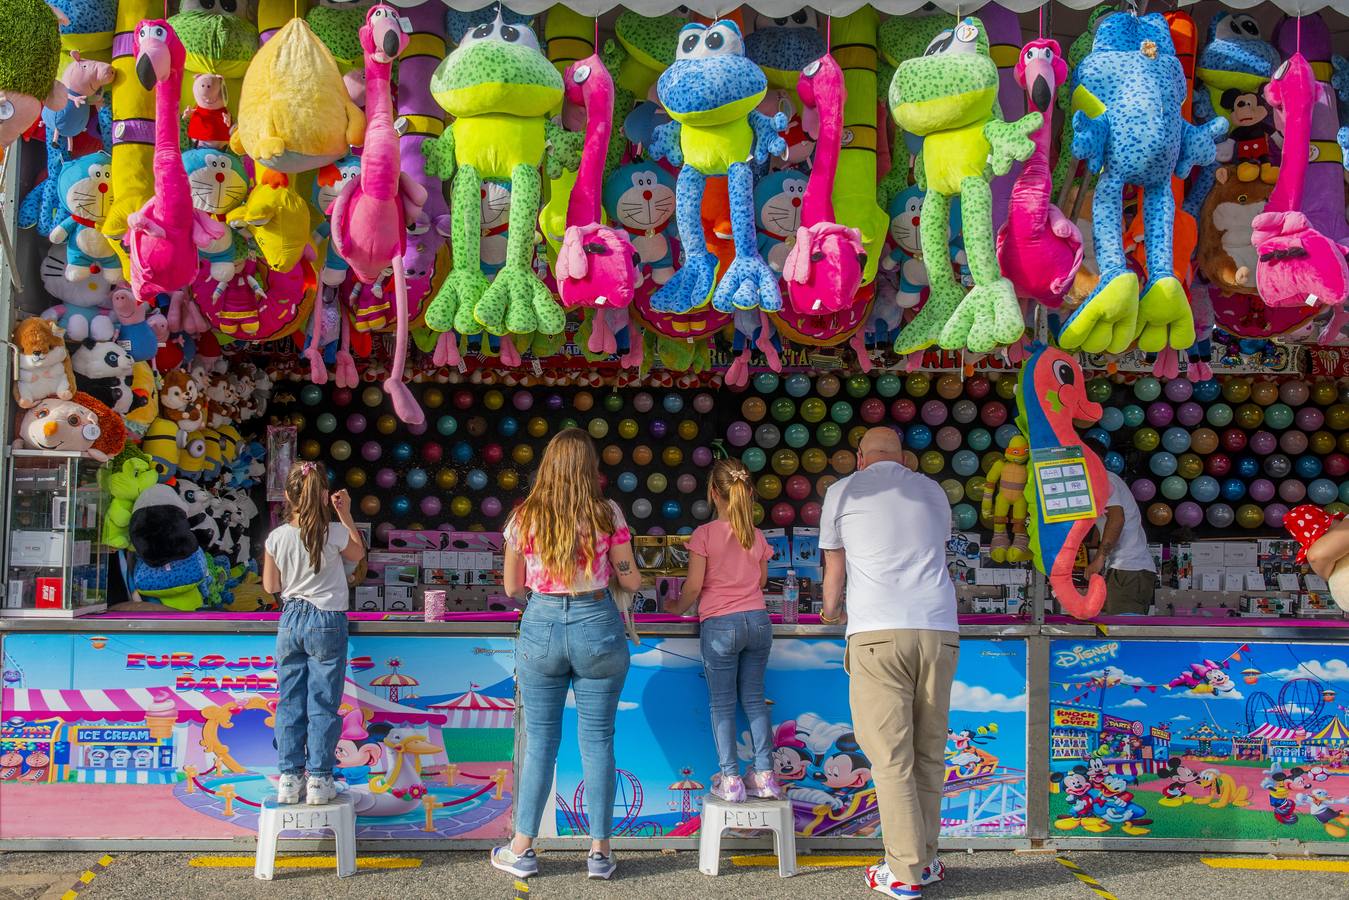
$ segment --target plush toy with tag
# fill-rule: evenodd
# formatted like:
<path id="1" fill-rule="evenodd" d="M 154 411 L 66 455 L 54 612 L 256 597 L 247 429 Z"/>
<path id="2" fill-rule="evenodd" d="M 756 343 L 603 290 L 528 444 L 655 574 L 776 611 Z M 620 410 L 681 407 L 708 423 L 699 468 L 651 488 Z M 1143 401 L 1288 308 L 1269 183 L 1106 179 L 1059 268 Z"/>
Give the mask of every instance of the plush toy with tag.
<path id="1" fill-rule="evenodd" d="M 57 80 L 61 46 L 57 15 L 50 6 L 40 0 L 8 0 L 0 21 L 0 101 L 9 112 L 0 122 L 0 154 L 37 120 L 43 107 L 53 111 L 65 109 L 67 88 Z"/>
<path id="2" fill-rule="evenodd" d="M 920 185 L 926 192 L 921 219 L 921 241 L 930 283 L 929 298 L 913 321 L 901 332 L 894 349 L 906 355 L 936 343 L 947 349 L 965 348 L 980 354 L 1020 340 L 1025 327 L 1013 285 L 1000 272 L 995 254 L 991 216 L 990 174 L 1006 174 L 1014 160 L 1028 159 L 1035 147 L 1028 135 L 1040 127 L 1044 118 L 1034 112 L 1011 124 L 1001 120 L 996 101 L 999 84 L 998 68 L 989 55 L 987 38 L 979 20 L 969 17 L 935 37 L 924 56 L 901 62 L 890 88 L 890 104 L 897 124 L 924 139 L 922 153 L 914 168 Z M 947 265 L 947 211 L 954 195 L 960 195 L 965 247 L 975 287 L 965 294 Z"/>
<path id="3" fill-rule="evenodd" d="M 121 263 L 108 240 L 99 229 L 104 220 L 111 201 L 111 159 L 108 154 L 100 152 L 81 157 L 65 165 L 55 180 L 59 218 L 48 236 L 52 244 L 66 244 L 66 264 L 64 276 L 69 282 L 82 281 L 94 274 L 111 284 L 122 279 Z"/>
<path id="4" fill-rule="evenodd" d="M 1092 205 L 1093 245 L 1100 272 L 1099 285 L 1064 322 L 1058 338 L 1064 349 L 1120 353 L 1136 340 L 1145 352 L 1187 349 L 1194 341 L 1194 324 L 1185 290 L 1175 273 L 1172 232 L 1176 201 L 1171 189 L 1171 175 L 1184 178 L 1195 165 L 1204 165 L 1216 158 L 1215 140 L 1225 134 L 1228 122 L 1220 117 L 1204 126 L 1191 125 L 1181 114 L 1186 80 L 1165 18 L 1159 12 L 1141 16 L 1117 12 L 1099 21 L 1092 48 L 1075 72 L 1073 154 L 1085 161 L 1089 170 L 1100 173 Z M 1123 195 L 1127 184 L 1139 185 L 1144 191 L 1144 234 L 1148 276 L 1140 291 L 1138 275 L 1128 268 L 1123 249 Z"/>
<path id="5" fill-rule="evenodd" d="M 76 392 L 71 400 L 51 397 L 42 400 L 26 412 L 19 425 L 15 449 L 77 452 L 97 462 L 105 462 L 122 451 L 126 440 L 126 430 L 121 418 L 100 401 L 85 393 Z"/>
<path id="6" fill-rule="evenodd" d="M 766 77 L 744 54 L 743 40 L 736 23 L 725 19 L 708 26 L 689 24 L 681 31 L 676 60 L 659 78 L 657 92 L 672 121 L 656 127 L 650 154 L 681 167 L 677 185 L 676 217 L 685 260 L 674 276 L 651 297 L 654 308 L 679 314 L 700 307 L 710 296 L 714 307 L 725 314 L 737 309 L 779 310 L 782 304 L 777 275 L 759 255 L 754 225 L 753 174 L 749 161 L 763 164 L 770 156 L 784 153 L 787 145 L 778 132 L 786 128 L 786 115 L 766 116 L 755 109 L 766 93 Z M 716 257 L 709 251 L 700 211 L 708 177 L 726 175 L 735 254 L 730 266 L 719 277 Z"/>

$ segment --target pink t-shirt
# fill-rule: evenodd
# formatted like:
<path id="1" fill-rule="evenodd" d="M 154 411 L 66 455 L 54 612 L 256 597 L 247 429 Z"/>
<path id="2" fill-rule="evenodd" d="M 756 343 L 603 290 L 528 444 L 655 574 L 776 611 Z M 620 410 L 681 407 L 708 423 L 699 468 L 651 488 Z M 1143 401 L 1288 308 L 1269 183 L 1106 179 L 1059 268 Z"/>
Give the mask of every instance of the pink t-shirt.
<path id="1" fill-rule="evenodd" d="M 588 577 L 585 572 L 583 560 L 578 557 L 577 567 L 569 580 L 565 582 L 551 578 L 545 570 L 542 560 L 535 552 L 531 535 L 521 539 L 513 516 L 507 525 L 503 536 L 524 559 L 526 568 L 525 584 L 532 590 L 546 594 L 576 594 L 605 589 L 609 586 L 612 570 L 608 556 L 611 547 L 631 542 L 631 533 L 618 506 L 610 501 L 615 529 L 613 534 L 599 536 L 594 549 L 593 573 Z"/>
<path id="2" fill-rule="evenodd" d="M 698 606 L 700 620 L 746 611 L 765 609 L 761 580 L 762 562 L 771 558 L 772 552 L 762 532 L 756 527 L 753 546 L 747 551 L 737 540 L 728 521 L 717 519 L 694 530 L 688 545 L 689 552 L 707 558 L 706 572 Z"/>

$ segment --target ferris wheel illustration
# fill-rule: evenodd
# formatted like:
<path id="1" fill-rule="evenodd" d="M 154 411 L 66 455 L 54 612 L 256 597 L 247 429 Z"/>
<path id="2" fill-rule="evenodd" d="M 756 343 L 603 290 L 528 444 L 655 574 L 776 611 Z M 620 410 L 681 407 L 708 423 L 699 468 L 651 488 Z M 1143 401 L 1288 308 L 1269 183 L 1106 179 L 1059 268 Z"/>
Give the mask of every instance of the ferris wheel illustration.
<path id="1" fill-rule="evenodd" d="M 1297 678 L 1286 682 L 1279 691 L 1277 702 L 1268 692 L 1258 691 L 1248 697 L 1245 707 L 1246 725 L 1249 732 L 1265 724 L 1303 730 L 1312 734 L 1325 725 L 1327 720 L 1324 710 L 1326 702 L 1324 686 L 1315 678 Z"/>

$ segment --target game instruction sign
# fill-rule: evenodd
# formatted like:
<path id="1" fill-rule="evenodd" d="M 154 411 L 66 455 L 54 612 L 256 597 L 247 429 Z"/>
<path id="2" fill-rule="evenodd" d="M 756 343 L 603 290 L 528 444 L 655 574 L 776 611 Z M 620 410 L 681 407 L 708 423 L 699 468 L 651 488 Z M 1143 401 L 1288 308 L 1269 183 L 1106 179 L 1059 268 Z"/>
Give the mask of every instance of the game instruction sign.
<path id="1" fill-rule="evenodd" d="M 1045 523 L 1054 523 L 1096 518 L 1099 514 L 1094 497 L 1082 447 L 1077 445 L 1034 448 L 1031 452 L 1033 478 Z"/>

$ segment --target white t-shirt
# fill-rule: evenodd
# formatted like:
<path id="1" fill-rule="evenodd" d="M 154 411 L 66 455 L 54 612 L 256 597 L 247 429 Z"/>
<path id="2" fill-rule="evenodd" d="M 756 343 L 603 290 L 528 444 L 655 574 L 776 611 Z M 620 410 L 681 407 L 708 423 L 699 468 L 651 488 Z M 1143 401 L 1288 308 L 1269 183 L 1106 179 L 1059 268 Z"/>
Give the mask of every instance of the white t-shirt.
<path id="1" fill-rule="evenodd" d="M 346 527 L 335 522 L 330 524 L 326 542 L 323 549 L 323 561 L 319 571 L 315 573 L 309 553 L 304 547 L 299 529 L 291 524 L 281 525 L 268 535 L 265 546 L 278 568 L 281 579 L 280 599 L 304 599 L 320 610 L 344 611 L 349 608 L 346 574 L 340 553 L 348 544 L 349 538 Z"/>
<path id="2" fill-rule="evenodd" d="M 1156 568 L 1141 521 L 1141 515 L 1135 499 L 1126 482 L 1116 473 L 1107 471 L 1111 491 L 1106 507 L 1118 507 L 1123 511 L 1124 523 L 1117 544 L 1107 560 L 1106 568 L 1129 572 L 1156 572 Z M 1104 514 L 1097 522 L 1103 532 L 1106 520 Z"/>
<path id="3" fill-rule="evenodd" d="M 846 555 L 846 592 L 847 634 L 894 629 L 917 629 L 958 632 L 955 590 L 946 565 L 946 545 L 951 533 L 950 503 L 938 483 L 895 462 L 877 462 L 829 487 L 821 511 L 819 545 L 822 550 L 843 549 Z"/>

